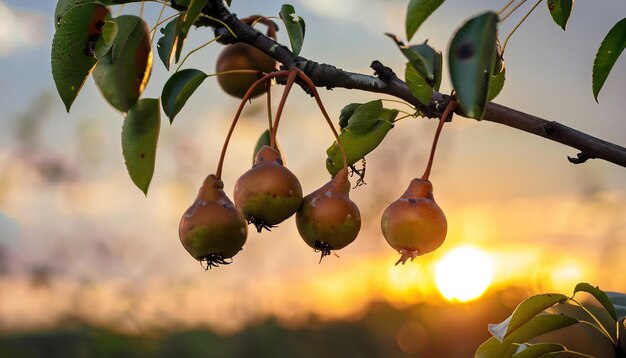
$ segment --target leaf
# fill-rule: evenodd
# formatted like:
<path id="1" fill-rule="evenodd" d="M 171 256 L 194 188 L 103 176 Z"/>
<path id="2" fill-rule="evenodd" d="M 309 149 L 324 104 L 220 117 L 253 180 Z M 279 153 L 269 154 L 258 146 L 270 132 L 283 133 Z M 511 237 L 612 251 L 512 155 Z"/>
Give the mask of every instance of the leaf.
<path id="1" fill-rule="evenodd" d="M 350 117 L 351 117 L 356 109 L 357 108 L 363 104 L 360 103 L 351 103 L 343 107 L 340 113 L 339 120 L 340 129 L 344 128 L 348 125 Z"/>
<path id="2" fill-rule="evenodd" d="M 355 109 L 349 119 L 346 129 L 355 132 L 367 132 L 371 127 L 375 125 L 377 120 L 379 120 L 383 110 L 382 101 L 380 100 L 374 100 L 361 105 L 356 108 Z"/>
<path id="3" fill-rule="evenodd" d="M 101 5 L 111 5 L 113 0 L 59 0 L 55 9 L 54 18 L 55 29 L 57 29 L 59 24 L 64 16 L 69 10 L 78 5 L 88 3 L 93 3 L 97 1 Z"/>
<path id="4" fill-rule="evenodd" d="M 177 34 L 175 58 L 176 63 L 178 63 L 180 58 L 185 40 L 186 39 L 193 24 L 201 13 L 203 7 L 207 4 L 208 0 L 191 0 L 187 6 L 187 10 L 185 14 L 181 16 L 183 20 L 182 26 Z"/>
<path id="5" fill-rule="evenodd" d="M 427 105 L 430 101 L 433 93 L 433 89 L 430 86 L 426 81 L 415 69 L 410 63 L 406 63 L 405 72 L 405 80 L 408 87 L 411 92 L 422 104 Z"/>
<path id="6" fill-rule="evenodd" d="M 538 315 L 533 317 L 522 325 L 509 333 L 504 339 L 503 342 L 514 343 L 523 343 L 542 334 L 550 332 L 578 323 L 578 319 L 569 316 L 548 314 L 544 314 L 542 315 Z"/>
<path id="7" fill-rule="evenodd" d="M 407 39 L 409 42 L 413 36 L 424 21 L 445 1 L 443 0 L 411 0 L 408 6 L 405 24 Z"/>
<path id="8" fill-rule="evenodd" d="M 555 23 L 561 27 L 564 31 L 566 28 L 567 22 L 571 14 L 574 4 L 573 0 L 547 0 L 547 6 L 549 11 Z"/>
<path id="9" fill-rule="evenodd" d="M 51 61 L 52 73 L 57 90 L 68 112 L 71 106 L 81 89 L 87 77 L 98 62 L 93 53 L 96 42 L 101 33 L 105 18 L 108 14 L 108 10 L 104 5 L 93 3 L 86 3 L 75 6 L 64 14 L 54 35 L 51 52 Z"/>
<path id="10" fill-rule="evenodd" d="M 607 291 L 606 294 L 609 299 L 614 307 L 616 314 L 616 318 L 620 321 L 626 318 L 626 294 L 618 292 Z"/>
<path id="11" fill-rule="evenodd" d="M 592 295 L 604 308 L 614 321 L 618 320 L 614 305 L 613 304 L 605 292 L 604 292 L 597 287 L 592 286 L 588 283 L 580 283 L 576 285 L 573 293 L 574 295 L 578 292 L 586 292 Z"/>
<path id="12" fill-rule="evenodd" d="M 256 157 L 256 155 L 263 146 L 270 146 L 271 144 L 271 134 L 269 129 L 266 129 L 261 135 L 257 141 L 257 142 L 254 149 L 252 157 L 252 163 L 254 164 Z"/>
<path id="13" fill-rule="evenodd" d="M 505 79 L 505 74 L 506 70 L 503 64 L 502 69 L 498 74 L 492 75 L 490 81 L 489 90 L 488 101 L 491 101 L 496 98 L 504 87 Z"/>
<path id="14" fill-rule="evenodd" d="M 450 74 L 454 89 L 457 93 L 456 97 L 464 116 L 480 120 L 484 114 L 489 91 L 489 84 L 494 65 L 496 53 L 496 47 L 497 15 L 492 12 L 487 12 L 469 20 L 457 31 L 451 43 L 449 51 L 449 60 Z"/>
<path id="15" fill-rule="evenodd" d="M 500 324 L 490 324 L 488 328 L 492 335 L 500 340 L 502 340 L 546 309 L 556 304 L 564 301 L 568 299 L 566 295 L 549 293 L 532 296 L 522 302 L 517 306 L 512 315 Z"/>
<path id="16" fill-rule="evenodd" d="M 96 84 L 107 101 L 114 107 L 122 112 L 126 112 L 134 106 L 144 89 L 149 79 L 152 67 L 152 51 L 151 51 L 149 30 L 146 23 L 140 18 L 132 15 L 123 15 L 112 20 L 118 25 L 118 33 L 111 49 L 107 54 L 100 58 L 100 61 L 94 70 L 93 75 Z"/>
<path id="17" fill-rule="evenodd" d="M 352 165 L 376 148 L 382 141 L 391 128 L 393 128 L 393 121 L 398 114 L 398 110 L 383 109 L 379 119 L 366 131 L 353 131 L 344 129 L 339 136 L 340 141 L 345 149 L 348 165 Z M 326 161 L 326 167 L 329 173 L 333 176 L 343 167 L 342 156 L 339 146 L 336 141 L 326 151 L 328 157 Z"/>
<path id="18" fill-rule="evenodd" d="M 164 85 L 161 96 L 163 109 L 166 114 L 172 123 L 176 115 L 183 107 L 189 98 L 208 76 L 202 71 L 195 69 L 184 69 L 173 74 Z"/>
<path id="19" fill-rule="evenodd" d="M 232 0 L 226 0 L 226 4 L 230 7 L 232 2 Z"/>
<path id="20" fill-rule="evenodd" d="M 594 61 L 592 73 L 592 86 L 594 98 L 598 101 L 598 95 L 615 63 L 623 51 L 626 46 L 626 17 L 614 25 L 602 42 L 599 48 Z"/>
<path id="21" fill-rule="evenodd" d="M 539 344 L 528 345 L 523 349 L 514 355 L 513 354 L 513 358 L 536 358 L 548 353 L 555 352 L 561 352 L 566 350 L 566 348 L 560 344 L 550 343 L 537 343 Z"/>
<path id="22" fill-rule="evenodd" d="M 105 56 L 111 49 L 117 36 L 118 30 L 118 26 L 114 21 L 106 20 L 102 29 L 102 33 L 96 44 L 95 50 L 95 54 L 97 58 L 101 58 Z"/>
<path id="23" fill-rule="evenodd" d="M 159 57 L 166 68 L 169 72 L 171 64 L 173 55 L 173 49 L 177 47 L 177 43 L 180 31 L 181 31 L 184 18 L 183 16 L 177 16 L 172 20 L 163 28 L 160 29 L 160 33 L 164 35 L 157 41 L 157 50 Z"/>
<path id="24" fill-rule="evenodd" d="M 594 358 L 592 356 L 578 352 L 567 350 L 566 350 L 562 352 L 553 352 L 542 355 L 540 358 L 574 358 L 578 357 L 585 358 Z"/>
<path id="25" fill-rule="evenodd" d="M 154 99 L 145 98 L 138 101 L 136 105 L 128 112 L 123 124 L 122 133 L 122 146 L 123 154 L 128 172 L 132 180 L 138 188 L 142 190 L 146 195 L 154 172 L 156 153 L 160 127 L 160 118 L 159 99 Z"/>
<path id="26" fill-rule="evenodd" d="M 438 91 L 441 82 L 442 70 L 442 54 L 427 44 L 427 41 L 419 45 L 407 46 L 394 35 L 389 33 L 385 34 L 390 37 L 396 44 L 400 50 L 419 74 L 434 90 Z"/>
<path id="27" fill-rule="evenodd" d="M 290 42 L 292 51 L 294 55 L 294 58 L 298 56 L 301 50 L 305 34 L 305 24 L 303 19 L 295 14 L 295 10 L 293 6 L 288 4 L 283 4 L 279 14 L 285 25 Z"/>
<path id="28" fill-rule="evenodd" d="M 489 339 L 481 344 L 477 350 L 474 357 L 477 358 L 508 358 L 513 356 L 517 349 L 517 345 L 506 343 L 500 342 L 496 337 L 490 337 Z"/>
<path id="29" fill-rule="evenodd" d="M 419 68 L 415 67 L 415 68 L 435 91 L 438 91 L 441 83 L 442 73 L 442 55 L 440 51 L 437 51 L 426 43 L 418 45 L 410 46 L 409 49 L 418 55 L 424 66 L 424 73 Z"/>

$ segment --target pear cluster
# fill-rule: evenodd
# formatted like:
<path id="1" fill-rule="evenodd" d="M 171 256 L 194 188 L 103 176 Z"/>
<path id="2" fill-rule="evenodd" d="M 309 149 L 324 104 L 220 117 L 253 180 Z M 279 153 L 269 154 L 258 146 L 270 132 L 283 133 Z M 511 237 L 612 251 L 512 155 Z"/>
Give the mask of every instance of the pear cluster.
<path id="1" fill-rule="evenodd" d="M 184 247 L 195 259 L 205 263 L 208 268 L 230 263 L 231 259 L 243 248 L 247 237 L 247 224 L 253 224 L 259 233 L 264 229 L 269 230 L 295 214 L 298 231 L 306 243 L 323 257 L 348 245 L 356 239 L 361 225 L 359 209 L 348 197 L 350 186 L 346 170 L 341 171 L 326 184 L 303 198 L 301 185 L 296 176 L 285 166 L 278 150 L 264 145 L 258 152 L 252 168 L 239 177 L 235 185 L 234 194 L 235 204 L 223 192 L 223 182 L 212 174 L 205 179 L 194 202 L 182 216 L 179 228 L 179 236 Z"/>
<path id="2" fill-rule="evenodd" d="M 306 244 L 320 254 L 320 261 L 332 252 L 344 248 L 356 239 L 361 227 L 361 219 L 359 209 L 349 196 L 351 186 L 348 177 L 348 164 L 343 146 L 310 78 L 297 68 L 275 72 L 276 63 L 274 59 L 244 42 L 226 46 L 217 60 L 218 81 L 225 92 L 242 99 L 223 148 L 216 174 L 209 175 L 204 181 L 195 200 L 182 216 L 179 227 L 179 237 L 185 249 L 197 260 L 206 265 L 206 269 L 231 263 L 233 258 L 243 247 L 247 239 L 248 225 L 253 225 L 259 233 L 264 229 L 268 231 L 294 215 L 298 232 Z M 334 135 L 341 150 L 344 165 L 327 183 L 304 197 L 302 187 L 297 177 L 286 167 L 281 153 L 276 144 L 276 133 L 284 104 L 292 86 L 298 78 L 309 87 Z M 413 179 L 402 196 L 387 207 L 382 216 L 381 227 L 383 235 L 390 246 L 401 255 L 396 265 L 433 251 L 443 244 L 447 231 L 447 223 L 445 215 L 434 199 L 432 185 L 428 178 L 439 133 L 447 115 L 454 108 L 449 106 L 443 116 L 434 139 L 429 162 L 422 179 Z M 271 80 L 279 77 L 287 77 L 285 88 L 273 125 L 270 118 L 271 143 L 258 149 L 252 167 L 239 177 L 234 186 L 234 204 L 223 191 L 224 185 L 220 178 L 225 151 L 243 107 L 248 100 L 265 92 Z"/>

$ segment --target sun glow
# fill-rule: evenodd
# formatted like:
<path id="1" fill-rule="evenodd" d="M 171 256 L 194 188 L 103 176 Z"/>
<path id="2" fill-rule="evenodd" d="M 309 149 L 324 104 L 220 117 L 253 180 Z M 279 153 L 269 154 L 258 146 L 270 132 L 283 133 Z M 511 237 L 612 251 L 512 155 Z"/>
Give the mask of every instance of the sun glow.
<path id="1" fill-rule="evenodd" d="M 469 246 L 463 246 L 455 249 L 447 253 L 436 265 L 436 285 L 441 294 L 448 300 L 453 301 L 467 302 L 476 298 L 483 294 L 490 284 L 493 276 L 493 264 L 492 260 L 483 250 Z"/>

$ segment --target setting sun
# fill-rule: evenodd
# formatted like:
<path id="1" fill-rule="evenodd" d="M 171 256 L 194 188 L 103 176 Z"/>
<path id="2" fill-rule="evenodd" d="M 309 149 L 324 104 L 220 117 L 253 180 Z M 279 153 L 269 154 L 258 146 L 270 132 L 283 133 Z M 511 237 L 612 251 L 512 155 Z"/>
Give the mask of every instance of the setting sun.
<path id="1" fill-rule="evenodd" d="M 493 264 L 491 258 L 482 250 L 474 247 L 464 246 L 455 249 L 447 253 L 436 265 L 436 285 L 441 294 L 448 300 L 464 302 L 469 301 L 478 297 L 486 290 L 491 282 L 493 274 Z"/>

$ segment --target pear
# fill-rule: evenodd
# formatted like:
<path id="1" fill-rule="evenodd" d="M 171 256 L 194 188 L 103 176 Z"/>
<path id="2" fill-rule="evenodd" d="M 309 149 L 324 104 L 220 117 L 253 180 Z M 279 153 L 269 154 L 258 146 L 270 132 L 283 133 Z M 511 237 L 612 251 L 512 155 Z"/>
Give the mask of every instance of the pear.
<path id="1" fill-rule="evenodd" d="M 412 260 L 416 257 L 433 251 L 442 245 L 447 233 L 447 223 L 446 218 L 442 210 L 436 203 L 433 196 L 433 188 L 430 181 L 416 178 L 412 180 L 407 189 L 401 197 L 386 208 L 381 219 L 381 226 L 383 234 L 390 246 L 399 252 L 401 256 L 396 265 L 400 263 L 404 264 L 408 259 Z"/>
<path id="2" fill-rule="evenodd" d="M 360 212 L 356 204 L 349 199 L 350 184 L 347 177 L 347 170 L 343 169 L 333 178 L 320 188 L 303 198 L 302 204 L 296 215 L 296 224 L 300 235 L 308 245 L 321 253 L 320 261 L 324 256 L 329 255 L 331 250 L 338 250 L 345 247 L 356 239 L 361 226 Z"/>
<path id="3" fill-rule="evenodd" d="M 197 260 L 207 262 L 207 268 L 216 267 L 220 264 L 227 264 L 231 262 L 226 260 L 231 258 L 241 250 L 246 241 L 247 235 L 247 227 L 245 219 L 225 193 L 223 189 L 223 182 L 212 173 L 204 181 L 193 204 L 186 210 L 181 219 L 179 227 L 179 237 L 184 248 Z"/>
<path id="4" fill-rule="evenodd" d="M 241 70 L 255 70 L 261 73 L 269 73 L 275 71 L 276 64 L 276 60 L 251 45 L 244 43 L 235 43 L 225 47 L 217 58 L 216 63 L 217 80 L 221 88 L 230 95 L 239 98 L 243 98 L 251 85 L 263 76 L 262 75 L 251 73 L 224 73 L 222 72 Z M 259 85 L 253 91 L 250 98 L 254 98 L 266 92 L 266 85 Z"/>
<path id="5" fill-rule="evenodd" d="M 258 233 L 264 228 L 268 230 L 292 216 L 299 209 L 302 199 L 302 190 L 301 185 L 296 176 L 284 166 L 280 153 L 275 149 L 264 145 L 257 153 L 253 167 L 241 176 L 236 182 L 234 192 L 234 200 L 236 205 L 242 212 L 248 221 L 256 226 Z"/>

